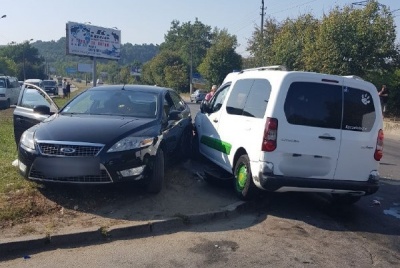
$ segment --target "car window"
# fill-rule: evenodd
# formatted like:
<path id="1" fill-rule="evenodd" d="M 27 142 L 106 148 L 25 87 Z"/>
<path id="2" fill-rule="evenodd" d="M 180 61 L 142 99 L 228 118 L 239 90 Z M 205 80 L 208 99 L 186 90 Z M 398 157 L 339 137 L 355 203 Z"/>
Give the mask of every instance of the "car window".
<path id="1" fill-rule="evenodd" d="M 48 107 L 49 107 L 51 112 L 54 113 L 58 110 L 57 109 L 45 95 L 37 89 L 35 88 L 30 88 L 26 87 L 24 92 L 20 103 L 19 106 L 32 109 L 37 106 L 40 105 L 44 105 Z"/>
<path id="2" fill-rule="evenodd" d="M 340 129 L 341 124 L 342 104 L 342 86 L 319 83 L 305 82 L 295 82 L 290 85 L 284 104 L 284 110 L 288 123 L 296 125 L 302 125 L 306 126 L 327 128 Z"/>
<path id="3" fill-rule="evenodd" d="M 250 117 L 263 118 L 265 113 L 271 89 L 271 86 L 268 80 L 264 79 L 243 79 L 237 81 L 234 85 L 231 93 L 228 100 L 226 109 L 229 114 L 241 115 Z"/>
<path id="4" fill-rule="evenodd" d="M 157 96 L 155 93 L 129 90 L 106 90 L 88 90 L 79 95 L 60 111 L 61 114 L 85 114 L 108 115 L 119 115 L 146 118 L 155 118 L 157 114 Z"/>
<path id="5" fill-rule="evenodd" d="M 348 87 L 344 87 L 344 112 L 342 129 L 345 130 L 356 131 L 369 132 L 372 128 L 375 122 L 376 115 L 375 106 L 372 97 L 369 92 L 361 89 L 354 88 Z"/>
<path id="6" fill-rule="evenodd" d="M 175 92 L 173 91 L 171 91 L 169 92 L 172 100 L 176 109 L 180 111 L 183 111 L 185 108 L 185 104 L 181 97 Z"/>
<path id="7" fill-rule="evenodd" d="M 6 83 L 5 79 L 1 78 L 0 79 L 0 88 L 6 88 Z"/>
<path id="8" fill-rule="evenodd" d="M 255 79 L 245 104 L 243 115 L 253 117 L 259 118 L 263 118 L 265 113 L 269 98 L 271 90 L 271 86 L 268 80 L 264 79 Z"/>
<path id="9" fill-rule="evenodd" d="M 227 93 L 230 87 L 230 84 L 227 84 L 218 89 L 212 98 L 210 102 L 210 108 L 211 112 L 216 112 L 220 110 L 225 99 Z"/>

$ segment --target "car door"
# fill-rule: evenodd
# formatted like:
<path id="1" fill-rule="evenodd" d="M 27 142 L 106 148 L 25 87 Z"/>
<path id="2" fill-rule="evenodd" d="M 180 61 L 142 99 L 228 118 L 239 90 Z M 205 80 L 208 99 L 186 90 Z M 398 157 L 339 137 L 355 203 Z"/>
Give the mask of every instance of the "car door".
<path id="1" fill-rule="evenodd" d="M 209 102 L 202 105 L 207 105 L 207 109 L 198 114 L 199 117 L 196 121 L 196 127 L 198 135 L 199 141 L 199 151 L 205 156 L 213 162 L 218 163 L 217 159 L 221 157 L 222 152 L 220 152 L 224 150 L 224 143 L 220 138 L 218 132 L 218 127 L 221 114 L 223 111 L 224 101 L 228 92 L 230 88 L 230 83 L 224 85 L 220 87 Z"/>
<path id="2" fill-rule="evenodd" d="M 340 146 L 340 155 L 337 168 L 335 175 L 335 180 L 345 180 L 364 181 L 368 180 L 371 171 L 378 170 L 379 162 L 374 159 L 374 154 L 376 147 L 377 139 L 379 130 L 382 129 L 382 116 L 379 107 L 379 100 L 376 88 L 371 84 L 361 82 L 354 79 L 350 79 L 346 81 L 344 89 L 343 123 L 342 124 L 342 140 Z"/>
<path id="3" fill-rule="evenodd" d="M 276 105 L 272 117 L 278 118 L 277 139 L 277 149 L 272 152 L 268 152 L 264 154 L 265 160 L 274 163 L 274 175 L 290 176 L 305 178 L 316 178 L 329 180 L 333 180 L 337 164 L 341 139 L 342 99 L 342 87 L 343 79 L 332 76 L 325 76 L 309 74 L 305 75 L 293 73 L 282 82 L 280 94 L 274 103 L 283 103 L 283 105 Z"/>
<path id="4" fill-rule="evenodd" d="M 15 141 L 18 146 L 20 138 L 25 130 L 39 123 L 54 113 L 58 112 L 59 108 L 49 96 L 46 92 L 39 87 L 31 84 L 24 84 L 22 87 L 16 107 L 13 112 L 14 132 Z M 46 110 L 45 107 L 48 107 L 49 111 L 48 113 L 40 112 Z"/>

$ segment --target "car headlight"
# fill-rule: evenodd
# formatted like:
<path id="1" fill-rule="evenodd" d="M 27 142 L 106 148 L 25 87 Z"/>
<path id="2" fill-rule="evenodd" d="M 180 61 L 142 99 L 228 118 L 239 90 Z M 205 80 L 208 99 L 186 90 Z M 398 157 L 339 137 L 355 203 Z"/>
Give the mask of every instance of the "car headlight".
<path id="1" fill-rule="evenodd" d="M 27 129 L 22 135 L 20 141 L 21 144 L 27 148 L 33 150 L 35 149 L 34 138 L 34 131 Z"/>
<path id="2" fill-rule="evenodd" d="M 153 143 L 154 139 L 153 137 L 127 137 L 123 139 L 122 139 L 113 145 L 107 152 L 116 152 L 130 150 L 145 147 L 150 145 Z"/>

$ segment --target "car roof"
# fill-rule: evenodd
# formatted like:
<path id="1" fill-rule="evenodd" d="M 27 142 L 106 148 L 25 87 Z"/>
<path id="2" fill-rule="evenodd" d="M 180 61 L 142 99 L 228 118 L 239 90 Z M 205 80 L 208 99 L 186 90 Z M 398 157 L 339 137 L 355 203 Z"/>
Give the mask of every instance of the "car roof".
<path id="1" fill-rule="evenodd" d="M 89 88 L 88 90 L 95 91 L 100 90 L 98 91 L 109 90 L 123 90 L 121 89 L 127 90 L 146 91 L 154 93 L 159 93 L 165 91 L 174 91 L 173 89 L 164 87 L 145 85 L 104 85 L 102 86 Z"/>

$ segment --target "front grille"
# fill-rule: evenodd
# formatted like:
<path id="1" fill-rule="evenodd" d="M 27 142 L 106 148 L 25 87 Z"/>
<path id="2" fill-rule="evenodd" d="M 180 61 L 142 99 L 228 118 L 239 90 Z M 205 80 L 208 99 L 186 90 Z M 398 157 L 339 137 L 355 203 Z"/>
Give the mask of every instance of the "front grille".
<path id="1" fill-rule="evenodd" d="M 44 175 L 40 172 L 32 168 L 30 172 L 29 177 L 30 179 L 44 181 L 61 182 L 82 183 L 111 183 L 112 181 L 109 175 L 106 170 L 101 170 L 101 174 L 97 176 L 92 175 L 88 176 L 65 177 L 44 177 Z"/>
<path id="2" fill-rule="evenodd" d="M 45 155 L 54 156 L 59 156 L 78 157 L 76 156 L 85 157 L 90 157 L 97 156 L 103 147 L 103 145 L 97 144 L 70 144 L 52 143 L 40 142 L 38 143 L 41 154 Z"/>

